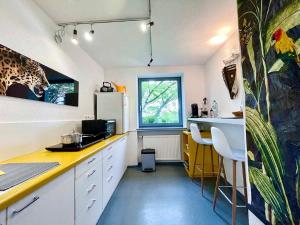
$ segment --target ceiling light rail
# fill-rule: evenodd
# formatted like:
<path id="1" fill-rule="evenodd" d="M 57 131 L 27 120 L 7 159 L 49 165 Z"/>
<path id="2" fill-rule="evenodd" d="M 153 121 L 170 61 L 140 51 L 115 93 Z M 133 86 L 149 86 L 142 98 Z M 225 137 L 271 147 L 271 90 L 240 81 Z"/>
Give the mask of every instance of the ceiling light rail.
<path id="1" fill-rule="evenodd" d="M 150 17 L 138 17 L 134 18 L 121 18 L 117 19 L 99 20 L 94 20 L 82 21 L 78 21 L 68 22 L 60 23 L 57 25 L 63 27 L 70 26 L 87 25 L 96 24 L 113 23 L 130 22 L 141 21 L 145 21 L 150 20 Z"/>
<path id="2" fill-rule="evenodd" d="M 149 21 L 148 22 L 141 25 L 141 29 L 145 32 L 149 29 L 149 40 L 150 54 L 150 58 L 149 62 L 146 66 L 150 67 L 154 60 L 153 58 L 152 33 L 152 28 L 154 25 L 154 23 L 151 18 L 152 14 L 151 5 L 151 0 L 148 0 L 148 16 L 144 17 L 121 18 L 114 19 L 100 20 L 76 21 L 59 23 L 57 24 L 60 28 L 59 29 L 55 31 L 54 38 L 57 43 L 61 43 L 63 42 L 63 38 L 65 34 L 65 28 L 68 26 L 72 26 L 74 27 L 72 36 L 71 41 L 73 44 L 78 45 L 79 43 L 78 39 L 78 35 L 77 26 L 82 25 L 90 25 L 90 28 L 91 27 L 89 32 L 85 32 L 84 36 L 87 41 L 92 41 L 95 32 L 93 28 L 93 25 L 98 24 L 119 23 L 128 22 Z"/>

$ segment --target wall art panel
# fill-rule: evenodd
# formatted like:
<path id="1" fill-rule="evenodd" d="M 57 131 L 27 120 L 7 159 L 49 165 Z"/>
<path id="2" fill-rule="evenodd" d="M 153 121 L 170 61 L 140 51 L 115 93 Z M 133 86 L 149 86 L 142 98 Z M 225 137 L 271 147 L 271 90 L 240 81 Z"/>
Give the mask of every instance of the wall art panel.
<path id="1" fill-rule="evenodd" d="M 77 81 L 50 68 L 35 61 L 0 44 L 0 95 L 15 97 L 63 105 L 78 106 L 79 84 Z"/>

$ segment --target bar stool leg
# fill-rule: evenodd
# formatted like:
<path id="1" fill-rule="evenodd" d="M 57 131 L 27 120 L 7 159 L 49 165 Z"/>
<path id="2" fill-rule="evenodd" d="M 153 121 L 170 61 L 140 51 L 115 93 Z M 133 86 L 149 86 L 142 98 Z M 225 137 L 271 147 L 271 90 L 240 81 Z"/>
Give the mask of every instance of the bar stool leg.
<path id="1" fill-rule="evenodd" d="M 227 185 L 229 185 L 228 182 L 225 169 L 224 165 L 224 161 L 222 164 L 222 169 L 225 182 L 225 185 L 229 186 Z"/>
<path id="2" fill-rule="evenodd" d="M 235 160 L 233 160 L 233 178 L 232 195 L 232 225 L 236 225 L 236 213 L 237 199 L 236 186 L 237 188 L 236 179 L 236 167 L 237 161 Z"/>
<path id="3" fill-rule="evenodd" d="M 193 168 L 192 179 L 194 178 L 196 164 L 197 160 L 198 150 L 199 144 L 197 143 L 196 153 L 195 156 Z"/>
<path id="4" fill-rule="evenodd" d="M 211 159 L 212 173 L 214 176 L 214 167 L 213 154 L 213 148 L 211 144 L 210 147 Z"/>
<path id="5" fill-rule="evenodd" d="M 242 162 L 243 177 L 244 192 L 245 200 L 245 204 L 247 204 L 248 197 L 247 188 L 246 177 L 246 173 L 245 162 Z"/>
<path id="6" fill-rule="evenodd" d="M 218 188 L 220 183 L 220 179 L 222 168 L 223 162 L 223 158 L 224 157 L 220 156 L 219 165 L 217 178 L 215 188 L 213 203 L 213 210 L 215 210 L 216 202 L 218 195 Z"/>
<path id="7" fill-rule="evenodd" d="M 203 197 L 204 183 L 204 173 L 205 165 L 204 167 L 205 157 L 205 145 L 203 145 L 202 160 L 202 169 L 201 184 L 201 191 Z"/>

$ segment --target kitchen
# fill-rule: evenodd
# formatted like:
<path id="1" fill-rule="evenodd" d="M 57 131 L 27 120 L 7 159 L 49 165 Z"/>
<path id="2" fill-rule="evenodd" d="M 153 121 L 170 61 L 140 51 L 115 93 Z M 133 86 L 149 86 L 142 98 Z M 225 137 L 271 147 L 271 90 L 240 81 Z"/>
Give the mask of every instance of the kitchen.
<path id="1" fill-rule="evenodd" d="M 298 224 L 300 219 L 299 174 L 300 159 L 299 118 L 299 51 L 299 2 L 294 0 L 276 1 L 219 1 L 197 0 L 184 2 L 179 0 L 116 0 L 112 1 L 80 0 L 1 0 L 0 5 L 0 73 L 0 126 L 1 136 L 0 161 L 0 225 L 51 225 L 55 224 L 74 225 L 168 224 L 172 225 L 215 224 Z M 151 166 L 152 172 L 141 171 L 146 164 Z M 30 79 L 32 74 L 38 74 L 38 81 Z M 57 94 L 66 89 L 71 91 L 61 96 Z M 236 153 L 228 155 L 224 149 Z M 142 149 L 155 149 L 148 153 Z M 12 70 L 5 69 L 9 63 Z M 76 140 L 82 145 L 73 145 Z M 111 94 L 110 85 L 115 89 Z"/>

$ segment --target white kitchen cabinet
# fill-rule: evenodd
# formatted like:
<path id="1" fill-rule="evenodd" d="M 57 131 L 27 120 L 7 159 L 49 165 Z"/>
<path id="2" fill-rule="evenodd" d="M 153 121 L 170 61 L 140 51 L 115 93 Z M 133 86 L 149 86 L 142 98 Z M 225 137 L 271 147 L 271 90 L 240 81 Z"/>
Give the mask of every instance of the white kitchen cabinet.
<path id="1" fill-rule="evenodd" d="M 30 194 L 23 199 L 8 208 L 7 215 L 7 225 L 74 225 L 74 180 L 75 178 L 74 169 L 73 169 L 55 179 L 41 188 Z"/>
<path id="2" fill-rule="evenodd" d="M 97 165 L 100 160 L 101 162 L 102 158 L 102 152 L 99 152 L 82 162 L 78 165 L 76 167 L 75 173 L 76 179 L 82 175 L 85 172 L 89 169 Z"/>
<path id="3" fill-rule="evenodd" d="M 127 167 L 126 160 L 127 137 L 126 136 L 114 143 L 109 147 L 104 150 L 103 151 L 103 203 L 103 207 L 105 208 L 112 195 L 116 188 L 125 171 Z"/>
<path id="4" fill-rule="evenodd" d="M 0 225 L 6 225 L 6 210 L 4 210 L 0 212 Z"/>
<path id="5" fill-rule="evenodd" d="M 81 176 L 76 176 L 75 185 L 75 225 L 96 225 L 102 213 L 103 208 L 102 205 L 102 196 L 103 192 L 102 183 L 102 151 L 93 156 L 76 167 L 76 174 L 79 169 L 81 172 Z M 91 163 L 85 163 L 87 162 L 93 162 Z"/>
<path id="6" fill-rule="evenodd" d="M 123 176 L 125 171 L 126 171 L 127 167 L 126 152 L 127 154 L 127 136 L 124 137 L 118 141 L 119 155 L 118 162 L 119 160 L 118 166 L 119 164 L 118 184 L 119 182 Z"/>

